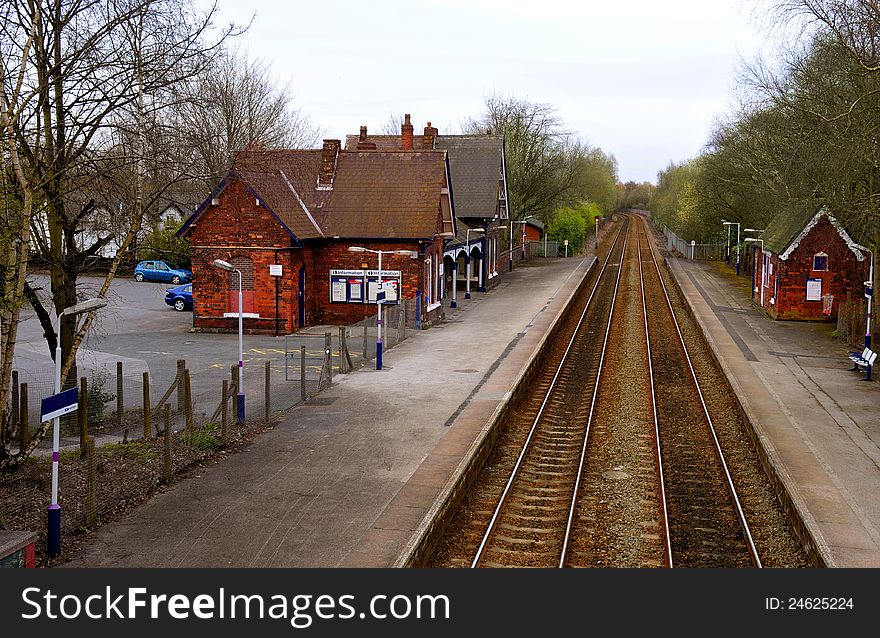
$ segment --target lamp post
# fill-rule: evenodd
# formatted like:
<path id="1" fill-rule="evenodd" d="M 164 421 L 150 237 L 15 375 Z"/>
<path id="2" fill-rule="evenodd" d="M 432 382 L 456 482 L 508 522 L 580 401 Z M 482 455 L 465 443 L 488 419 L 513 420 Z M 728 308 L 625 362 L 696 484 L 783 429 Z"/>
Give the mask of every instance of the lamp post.
<path id="1" fill-rule="evenodd" d="M 237 272 L 239 277 L 238 310 L 239 355 L 239 359 L 238 364 L 239 370 L 237 402 L 237 421 L 239 424 L 244 422 L 245 418 L 245 400 L 243 370 L 243 311 L 242 272 L 231 264 L 223 260 L 217 259 L 211 263 L 216 267 L 229 272 Z"/>
<path id="2" fill-rule="evenodd" d="M 764 269 L 764 265 L 762 263 L 762 278 L 760 286 L 760 304 L 763 309 L 764 303 L 764 288 L 763 281 L 765 273 Z M 762 239 L 748 237 L 743 240 L 747 243 L 755 242 L 759 242 L 762 252 L 762 260 L 764 256 L 763 243 Z M 756 265 L 753 269 L 752 277 L 752 281 L 753 289 L 755 283 Z M 751 229 L 746 229 L 747 231 Z"/>
<path id="3" fill-rule="evenodd" d="M 60 416 L 54 416 L 53 421 L 53 446 L 51 484 L 51 500 L 48 510 L 47 545 L 47 551 L 50 557 L 59 556 L 61 543 L 60 506 L 58 502 L 59 458 L 60 446 Z M 57 315 L 54 328 L 57 338 L 55 352 L 55 395 L 59 394 L 61 390 L 61 354 L 60 321 L 63 316 L 74 316 L 93 311 L 103 307 L 107 305 L 107 301 L 100 298 L 93 298 L 67 308 Z"/>
<path id="4" fill-rule="evenodd" d="M 728 265 L 730 261 L 730 227 L 735 224 L 737 228 L 736 251 L 736 271 L 737 277 L 740 273 L 740 223 L 722 220 L 722 224 L 728 226 L 728 237 L 727 260 Z"/>
<path id="5" fill-rule="evenodd" d="M 471 269 L 471 260 L 469 238 L 469 233 L 474 232 L 475 234 L 484 233 L 484 229 L 480 228 L 468 228 L 466 232 L 466 290 L 465 299 L 470 299 L 471 297 L 470 291 Z"/>
<path id="6" fill-rule="evenodd" d="M 418 258 L 418 252 L 410 250 L 389 250 L 383 251 L 357 246 L 350 246 L 347 251 L 359 253 L 366 252 L 378 255 L 378 277 L 377 300 L 377 331 L 376 354 L 376 370 L 382 370 L 382 301 L 384 297 L 383 289 L 382 270 L 382 254 L 392 254 L 408 256 L 411 258 Z"/>
<path id="7" fill-rule="evenodd" d="M 526 221 L 517 221 L 511 220 L 510 224 L 511 230 L 510 235 L 511 243 L 509 255 L 509 270 L 512 271 L 513 267 L 513 261 L 512 257 L 513 245 L 512 246 L 513 238 L 513 232 L 516 224 L 522 224 L 522 259 L 525 259 L 525 246 L 526 232 L 525 227 Z"/>

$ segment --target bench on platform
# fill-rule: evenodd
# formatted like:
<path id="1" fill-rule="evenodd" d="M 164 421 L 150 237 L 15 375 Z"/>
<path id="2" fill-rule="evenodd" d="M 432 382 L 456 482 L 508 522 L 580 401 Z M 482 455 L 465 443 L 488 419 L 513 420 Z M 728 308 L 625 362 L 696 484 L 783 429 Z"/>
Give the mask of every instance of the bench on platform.
<path id="1" fill-rule="evenodd" d="M 858 372 L 862 372 L 861 368 L 864 368 L 866 373 L 866 380 L 871 380 L 871 370 L 877 357 L 877 353 L 866 347 L 861 353 L 855 352 L 850 352 L 849 359 L 853 361 L 854 367 L 850 370 Z"/>

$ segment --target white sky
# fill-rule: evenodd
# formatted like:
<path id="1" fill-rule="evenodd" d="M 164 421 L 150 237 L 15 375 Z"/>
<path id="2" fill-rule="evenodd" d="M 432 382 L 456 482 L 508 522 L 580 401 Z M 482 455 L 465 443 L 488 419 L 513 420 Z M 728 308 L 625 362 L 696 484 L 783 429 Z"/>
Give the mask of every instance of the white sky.
<path id="1" fill-rule="evenodd" d="M 252 29 L 238 40 L 240 48 L 268 63 L 279 84 L 290 83 L 298 109 L 323 130 L 323 137 L 341 138 L 365 125 L 374 133 L 394 114 L 410 113 L 417 132 L 429 121 L 443 133 L 459 133 L 459 122 L 482 111 L 486 95 L 497 93 L 552 105 L 569 130 L 618 159 L 620 181 L 656 181 L 657 172 L 671 162 L 693 158 L 705 144 L 716 119 L 731 110 L 735 74 L 741 59 L 753 60 L 763 41 L 753 18 L 754 0 L 614 0 L 573 2 L 561 0 L 311 0 L 220 0 L 219 24 L 248 22 L 255 13 Z"/>

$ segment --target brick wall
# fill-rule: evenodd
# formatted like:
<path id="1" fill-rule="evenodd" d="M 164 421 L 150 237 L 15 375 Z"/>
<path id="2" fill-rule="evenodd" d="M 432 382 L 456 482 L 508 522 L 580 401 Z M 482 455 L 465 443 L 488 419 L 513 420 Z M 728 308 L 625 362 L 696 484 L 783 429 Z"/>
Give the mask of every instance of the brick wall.
<path id="1" fill-rule="evenodd" d="M 822 279 L 822 294 L 830 293 L 834 296 L 832 316 L 836 317 L 840 303 L 848 298 L 859 298 L 864 292 L 863 283 L 868 277 L 868 260 L 859 262 L 854 254 L 847 246 L 835 227 L 823 216 L 787 260 L 783 261 L 774 255 L 774 276 L 778 276 L 775 304 L 771 306 L 769 301 L 774 293 L 774 282 L 772 277 L 765 291 L 764 308 L 776 319 L 808 320 L 825 319 L 822 301 L 806 301 L 807 278 Z M 828 254 L 828 271 L 813 271 L 813 256 L 821 252 Z M 756 286 L 760 286 L 760 269 L 756 274 Z M 754 294 L 755 300 L 760 301 L 759 294 Z"/>
<path id="2" fill-rule="evenodd" d="M 373 253 L 353 253 L 348 251 L 349 246 L 360 246 L 374 250 L 419 250 L 418 241 L 333 240 L 321 242 L 320 249 L 314 250 L 314 264 L 311 285 L 307 284 L 307 291 L 313 301 L 315 322 L 321 324 L 350 324 L 375 315 L 377 311 L 376 304 L 330 303 L 330 269 L 349 269 L 358 270 L 366 263 L 366 270 L 378 270 L 378 255 Z M 423 258 L 413 259 L 409 257 L 393 255 L 382 255 L 382 270 L 401 270 L 401 289 L 399 293 L 401 299 L 414 299 L 421 284 L 420 276 Z"/>
<path id="3" fill-rule="evenodd" d="M 254 311 L 260 318 L 244 318 L 244 332 L 286 334 L 300 328 L 298 303 L 299 271 L 305 269 L 305 326 L 323 324 L 348 325 L 376 314 L 376 304 L 331 303 L 329 271 L 335 269 L 360 269 L 364 263 L 369 271 L 378 269 L 378 255 L 371 253 L 351 253 L 348 246 L 356 245 L 376 250 L 416 250 L 421 256 L 417 259 L 393 255 L 383 255 L 383 270 L 400 270 L 402 274 L 400 295 L 401 299 L 413 299 L 424 284 L 422 271 L 425 256 L 442 254 L 442 238 L 426 245 L 415 240 L 391 241 L 363 240 L 307 240 L 304 248 L 291 248 L 291 238 L 264 206 L 258 204 L 253 194 L 240 181 L 233 181 L 220 196 L 218 205 L 208 207 L 191 228 L 188 238 L 194 248 L 192 261 L 194 300 L 193 322 L 196 329 L 208 332 L 238 332 L 238 317 L 222 317 L 225 312 L 237 313 L 237 272 L 232 275 L 210 264 L 215 258 L 227 261 L 245 257 L 253 262 Z M 271 264 L 282 264 L 283 276 L 277 277 L 268 274 Z M 427 323 L 438 319 L 439 309 L 422 319 Z"/>
<path id="4" fill-rule="evenodd" d="M 276 332 L 276 297 L 278 312 L 277 331 L 281 334 L 293 331 L 295 327 L 297 304 L 297 275 L 303 256 L 303 249 L 290 249 L 291 239 L 266 208 L 257 204 L 256 199 L 240 181 L 233 181 L 220 196 L 218 205 L 207 208 L 193 226 L 189 234 L 189 240 L 194 247 L 192 264 L 194 300 L 194 328 L 206 331 L 236 332 L 238 328 L 238 317 L 223 318 L 224 312 L 238 312 L 236 291 L 238 273 L 230 274 L 210 264 L 215 259 L 230 261 L 240 258 L 250 259 L 253 264 L 254 312 L 260 315 L 260 319 L 244 318 L 244 332 Z M 270 276 L 269 267 L 272 263 L 282 265 L 283 277 Z"/>

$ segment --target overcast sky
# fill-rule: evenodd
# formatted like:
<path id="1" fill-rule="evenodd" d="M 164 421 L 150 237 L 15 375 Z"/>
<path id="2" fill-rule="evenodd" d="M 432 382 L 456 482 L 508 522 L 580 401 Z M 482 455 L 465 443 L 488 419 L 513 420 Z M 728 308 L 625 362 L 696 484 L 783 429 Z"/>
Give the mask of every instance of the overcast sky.
<path id="1" fill-rule="evenodd" d="M 611 0 L 578 2 L 558 0 L 306 0 L 220 0 L 218 24 L 254 22 L 238 43 L 250 56 L 271 63 L 271 73 L 282 84 L 289 82 L 299 109 L 329 137 L 342 139 L 363 125 L 376 132 L 394 114 L 411 113 L 417 132 L 430 120 L 443 133 L 457 133 L 462 120 L 481 113 L 486 95 L 501 94 L 552 105 L 569 130 L 618 159 L 620 181 L 656 181 L 657 172 L 669 163 L 694 157 L 706 142 L 715 120 L 731 109 L 735 74 L 741 59 L 753 60 L 763 41 L 752 15 L 754 3 L 747 0 Z"/>

